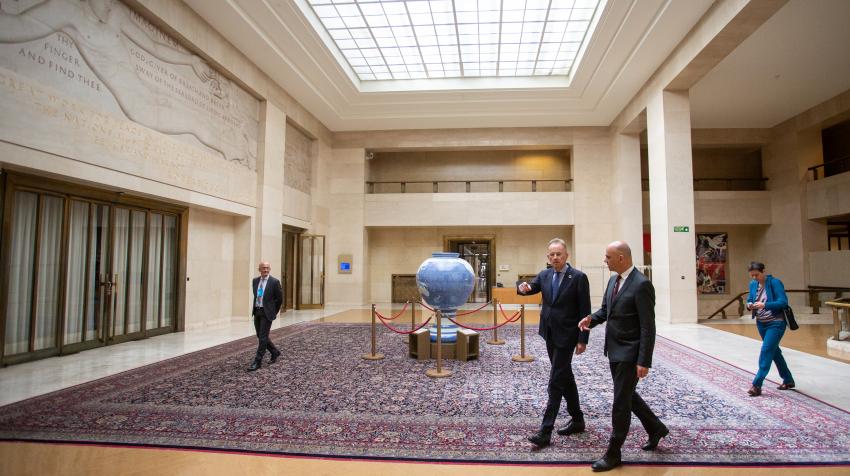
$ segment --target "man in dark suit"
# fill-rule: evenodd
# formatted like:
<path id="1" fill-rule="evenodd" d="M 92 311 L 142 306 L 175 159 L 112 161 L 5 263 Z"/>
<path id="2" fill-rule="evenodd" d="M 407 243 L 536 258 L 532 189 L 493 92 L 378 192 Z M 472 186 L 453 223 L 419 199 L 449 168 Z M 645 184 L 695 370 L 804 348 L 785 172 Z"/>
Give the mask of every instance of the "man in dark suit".
<path id="1" fill-rule="evenodd" d="M 610 271 L 618 273 L 610 279 L 606 289 L 601 308 L 594 313 L 583 318 L 578 327 L 583 331 L 607 321 L 604 352 L 608 357 L 613 383 L 612 430 L 608 448 L 604 456 L 592 464 L 593 471 L 606 471 L 621 465 L 621 449 L 629 430 L 632 412 L 638 417 L 649 436 L 648 442 L 641 449 L 648 451 L 654 450 L 662 438 L 670 434 L 668 429 L 635 391 L 638 380 L 647 376 L 651 365 L 655 339 L 655 317 L 654 313 L 655 297 L 653 284 L 633 266 L 630 247 L 625 242 L 615 241 L 606 248 L 605 261 Z"/>
<path id="2" fill-rule="evenodd" d="M 540 272 L 530 283 L 524 282 L 518 285 L 517 292 L 523 296 L 542 292 L 543 296 L 539 327 L 539 335 L 544 338 L 551 366 L 548 388 L 548 400 L 540 430 L 527 439 L 540 449 L 549 445 L 562 398 L 566 399 L 568 412 L 572 418 L 569 424 L 559 429 L 558 434 L 567 435 L 583 432 L 585 428 L 584 416 L 580 406 L 579 395 L 571 365 L 573 352 L 577 355 L 585 351 L 589 335 L 588 331 L 579 331 L 577 324 L 582 317 L 590 313 L 590 296 L 587 276 L 567 263 L 568 255 L 565 242 L 558 237 L 549 242 L 547 255 L 550 267 Z"/>
<path id="3" fill-rule="evenodd" d="M 271 265 L 267 262 L 260 262 L 258 269 L 261 275 L 254 278 L 252 285 L 254 298 L 252 312 L 256 332 L 259 342 L 254 360 L 247 371 L 255 371 L 261 367 L 263 357 L 267 349 L 271 354 L 270 363 L 274 363 L 281 354 L 271 341 L 269 335 L 272 323 L 276 318 L 283 301 L 282 287 L 279 280 L 270 275 Z"/>

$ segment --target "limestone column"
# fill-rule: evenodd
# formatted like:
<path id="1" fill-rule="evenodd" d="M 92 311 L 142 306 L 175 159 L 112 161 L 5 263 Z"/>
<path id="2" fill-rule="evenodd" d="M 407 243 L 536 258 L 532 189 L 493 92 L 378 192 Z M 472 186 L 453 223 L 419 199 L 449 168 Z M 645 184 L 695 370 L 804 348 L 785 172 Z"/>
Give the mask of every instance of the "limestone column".
<path id="1" fill-rule="evenodd" d="M 640 139 L 638 134 L 630 134 L 620 133 L 612 136 L 612 169 L 613 177 L 611 194 L 613 209 L 616 216 L 615 227 L 615 238 L 628 242 L 632 250 L 635 265 L 643 265 L 643 231 L 641 173 Z"/>
<path id="2" fill-rule="evenodd" d="M 659 91 L 649 99 L 647 107 L 647 119 L 651 229 L 652 268 L 653 282 L 656 292 L 656 320 L 670 322 L 697 322 L 697 304 L 695 266 L 695 236 L 694 201 L 689 97 L 687 91 Z"/>
<path id="3" fill-rule="evenodd" d="M 360 305 L 366 303 L 368 288 L 368 270 L 367 235 L 365 225 L 365 191 L 366 171 L 365 148 L 352 148 L 350 149 L 333 149 L 329 169 L 329 191 L 328 196 L 329 218 L 326 253 L 326 283 L 325 288 L 326 304 L 349 305 Z M 352 255 L 351 274 L 340 274 L 336 268 L 339 255 Z"/>
<path id="4" fill-rule="evenodd" d="M 282 231 L 285 141 L 286 131 L 286 114 L 270 102 L 264 102 L 261 111 L 261 127 L 257 163 L 257 210 L 254 222 L 254 235 L 255 251 L 252 270 L 260 260 L 267 261 L 272 265 L 272 275 L 280 276 L 282 245 Z"/>
<path id="5" fill-rule="evenodd" d="M 611 205 L 611 186 L 612 182 L 611 163 L 611 140 L 606 129 L 596 128 L 577 128 L 574 133 L 571 160 L 574 209 L 573 250 L 570 250 L 572 264 L 586 273 L 590 282 L 591 297 L 594 308 L 600 304 L 604 289 L 607 272 L 603 267 L 604 252 L 607 244 L 616 239 L 615 226 L 615 215 Z"/>

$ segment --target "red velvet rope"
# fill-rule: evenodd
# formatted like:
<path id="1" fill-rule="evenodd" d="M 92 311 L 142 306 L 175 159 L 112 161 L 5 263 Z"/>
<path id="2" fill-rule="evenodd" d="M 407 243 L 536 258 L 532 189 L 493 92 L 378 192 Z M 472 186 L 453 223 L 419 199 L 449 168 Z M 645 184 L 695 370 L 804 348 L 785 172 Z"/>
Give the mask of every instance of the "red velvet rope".
<path id="1" fill-rule="evenodd" d="M 491 301 L 484 304 L 480 307 L 474 310 L 464 312 L 460 312 L 456 313 L 456 316 L 462 316 L 474 313 L 479 311 L 490 304 L 491 304 L 492 301 Z"/>
<path id="2" fill-rule="evenodd" d="M 502 323 L 495 326 L 483 328 L 477 328 L 461 324 L 455 321 L 454 319 L 447 317 L 451 322 L 461 327 L 472 330 L 477 331 L 486 331 L 493 330 L 497 328 L 501 327 L 509 323 L 516 322 L 517 319 L 519 319 L 520 311 L 517 311 L 514 315 L 509 318 Z"/>
<path id="3" fill-rule="evenodd" d="M 474 310 L 464 312 L 460 312 L 456 313 L 456 316 L 461 316 L 471 314 L 479 311 L 485 307 L 492 303 L 492 301 L 491 301 L 484 304 L 480 307 Z M 433 312 L 435 311 L 435 309 L 430 307 L 420 300 L 419 303 L 426 309 Z"/>
<path id="4" fill-rule="evenodd" d="M 519 312 L 519 311 L 509 318 L 506 314 L 503 308 L 501 303 L 499 303 L 499 308 L 501 312 L 501 313 L 506 320 L 509 320 L 514 319 L 510 322 L 514 322 L 517 320 L 513 318 L 515 318 Z"/>
<path id="5" fill-rule="evenodd" d="M 394 320 L 396 319 L 404 313 L 410 303 L 410 301 L 406 302 L 403 308 L 395 315 L 391 317 L 387 318 L 388 317 L 381 315 L 376 309 L 375 311 L 376 315 L 380 318 L 384 320 Z"/>
<path id="6" fill-rule="evenodd" d="M 399 334 L 407 335 L 412 334 L 422 328 L 430 322 L 434 315 L 432 315 L 424 322 L 418 327 L 409 331 L 402 331 L 393 327 L 385 322 L 384 323 L 384 319 L 379 316 L 380 322 L 386 327 L 392 331 Z"/>

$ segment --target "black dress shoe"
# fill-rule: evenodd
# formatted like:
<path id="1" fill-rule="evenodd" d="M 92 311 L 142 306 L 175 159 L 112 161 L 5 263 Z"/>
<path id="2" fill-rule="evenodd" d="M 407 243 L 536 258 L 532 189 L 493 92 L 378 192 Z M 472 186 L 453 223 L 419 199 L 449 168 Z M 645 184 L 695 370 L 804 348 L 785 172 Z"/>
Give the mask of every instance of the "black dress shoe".
<path id="1" fill-rule="evenodd" d="M 250 371 L 255 371 L 261 368 L 261 362 L 255 360 L 252 363 L 248 368 L 247 370 Z"/>
<path id="2" fill-rule="evenodd" d="M 280 356 L 282 352 L 278 352 L 271 355 L 269 363 L 272 364 L 276 362 Z"/>
<path id="3" fill-rule="evenodd" d="M 646 444 L 642 446 L 642 450 L 647 451 L 651 451 L 656 449 L 661 439 L 669 435 L 669 430 L 665 425 L 662 430 L 656 433 L 648 435 L 650 436 Z"/>
<path id="4" fill-rule="evenodd" d="M 608 453 L 607 453 L 601 458 L 594 462 L 591 467 L 594 472 L 599 472 L 608 471 L 614 469 L 622 464 L 621 455 Z"/>
<path id="5" fill-rule="evenodd" d="M 529 442 L 530 442 L 539 448 L 543 448 L 551 444 L 551 432 L 546 432 L 541 430 L 527 438 Z"/>
<path id="6" fill-rule="evenodd" d="M 563 436 L 570 435 L 583 432 L 585 431 L 585 421 L 580 421 L 572 420 L 569 424 L 557 430 L 557 434 Z"/>

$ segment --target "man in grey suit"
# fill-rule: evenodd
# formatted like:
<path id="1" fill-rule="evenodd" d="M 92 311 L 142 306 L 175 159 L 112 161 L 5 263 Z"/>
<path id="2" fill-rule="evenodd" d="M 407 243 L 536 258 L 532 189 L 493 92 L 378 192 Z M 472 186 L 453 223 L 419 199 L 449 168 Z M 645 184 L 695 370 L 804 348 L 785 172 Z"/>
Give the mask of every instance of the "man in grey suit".
<path id="1" fill-rule="evenodd" d="M 554 238 L 549 242 L 547 258 L 551 267 L 540 272 L 530 283 L 525 282 L 518 284 L 517 293 L 523 295 L 529 295 L 541 292 L 543 296 L 539 327 L 539 335 L 545 339 L 547 350 L 551 365 L 548 387 L 548 400 L 539 431 L 527 438 L 535 447 L 542 448 L 550 444 L 551 436 L 562 399 L 566 400 L 568 413 L 572 416 L 570 423 L 557 431 L 559 435 L 568 435 L 583 432 L 585 428 L 584 416 L 581 409 L 577 387 L 571 364 L 573 352 L 577 355 L 585 351 L 589 335 L 588 331 L 578 331 L 577 322 L 591 312 L 588 277 L 583 273 L 571 267 L 567 262 L 569 255 L 566 249 L 566 244 L 561 238 Z"/>
<path id="2" fill-rule="evenodd" d="M 654 450 L 662 438 L 670 434 L 668 429 L 635 391 L 638 380 L 647 376 L 651 365 L 655 339 L 655 317 L 654 313 L 655 297 L 653 284 L 633 266 L 630 247 L 625 242 L 615 241 L 606 247 L 605 260 L 609 270 L 618 274 L 610 279 L 606 289 L 601 308 L 591 315 L 586 316 L 578 325 L 582 332 L 607 321 L 604 352 L 608 357 L 613 381 L 612 432 L 606 454 L 592 464 L 593 471 L 606 471 L 621 465 L 621 449 L 629 430 L 632 412 L 636 415 L 649 435 L 648 441 L 641 449 L 648 451 Z"/>
<path id="3" fill-rule="evenodd" d="M 261 262 L 258 267 L 260 275 L 253 279 L 252 285 L 254 298 L 252 312 L 256 332 L 259 342 L 254 360 L 247 371 L 255 371 L 261 367 L 263 357 L 267 349 L 271 354 L 270 364 L 276 362 L 281 353 L 270 340 L 269 335 L 272 323 L 276 318 L 283 301 L 282 287 L 279 280 L 270 275 L 271 265 L 267 262 Z"/>

